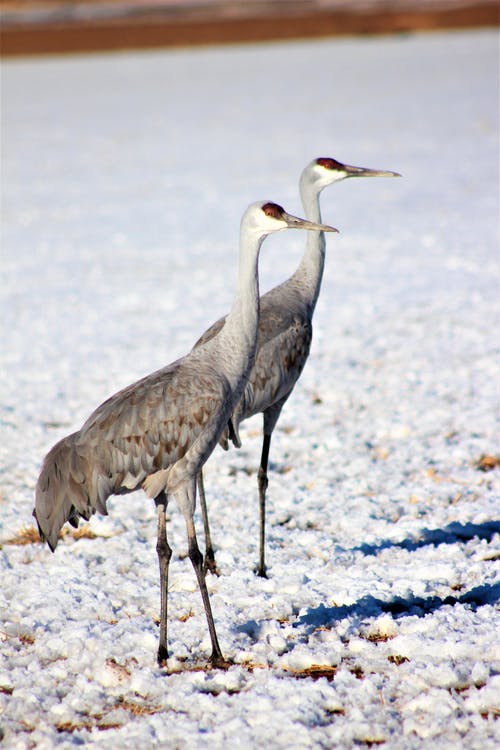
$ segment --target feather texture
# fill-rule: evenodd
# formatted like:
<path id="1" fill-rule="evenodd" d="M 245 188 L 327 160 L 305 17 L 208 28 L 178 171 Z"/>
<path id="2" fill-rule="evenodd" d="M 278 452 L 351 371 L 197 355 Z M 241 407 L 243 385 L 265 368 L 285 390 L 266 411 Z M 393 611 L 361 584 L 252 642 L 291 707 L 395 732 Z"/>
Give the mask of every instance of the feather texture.
<path id="1" fill-rule="evenodd" d="M 312 313 L 310 301 L 301 293 L 296 284 L 288 283 L 275 288 L 261 297 L 259 322 L 257 338 L 257 349 L 254 364 L 242 395 L 232 414 L 232 424 L 235 434 L 233 441 L 237 446 L 240 441 L 239 434 L 239 424 L 255 414 L 276 408 L 268 418 L 267 428 L 273 429 L 283 405 L 292 391 L 303 369 L 308 357 L 312 340 Z M 196 342 L 194 349 L 209 341 L 221 331 L 225 324 L 225 317 L 216 321 Z M 220 442 L 227 444 L 228 430 L 222 434 Z"/>
<path id="2" fill-rule="evenodd" d="M 75 511 L 87 520 L 95 511 L 106 514 L 106 499 L 112 494 L 121 494 L 141 488 L 147 478 L 158 473 L 163 480 L 149 480 L 149 487 L 154 487 L 154 496 L 166 486 L 167 468 L 176 463 L 176 485 L 184 479 L 183 462 L 196 470 L 208 457 L 230 413 L 230 408 L 219 408 L 231 403 L 231 390 L 226 379 L 213 368 L 204 367 L 200 374 L 199 354 L 179 361 L 146 377 L 115 394 L 92 413 L 81 429 L 58 442 L 45 458 L 36 489 L 36 516 L 42 535 L 54 550 L 60 529 Z M 197 447 L 196 455 L 184 458 L 195 442 Z"/>

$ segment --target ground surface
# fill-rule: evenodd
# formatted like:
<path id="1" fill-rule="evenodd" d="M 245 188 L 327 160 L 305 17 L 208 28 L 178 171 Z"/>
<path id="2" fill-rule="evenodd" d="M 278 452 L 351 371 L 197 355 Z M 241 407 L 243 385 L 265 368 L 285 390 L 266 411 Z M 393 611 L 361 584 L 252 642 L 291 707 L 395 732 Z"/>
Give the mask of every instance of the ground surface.
<path id="1" fill-rule="evenodd" d="M 498 455 L 498 105 L 497 36 L 491 31 L 363 40 L 350 40 L 8 62 L 3 66 L 3 160 L 2 327 L 0 553 L 0 704 L 3 747 L 210 748 L 424 747 L 493 749 L 499 742 L 499 469 L 480 470 L 479 459 Z M 302 167 L 316 156 L 332 156 L 354 164 L 401 171 L 403 180 L 353 180 L 331 187 L 322 198 L 323 216 L 342 230 L 328 241 L 328 254 L 311 358 L 273 438 L 269 492 L 268 581 L 253 576 L 257 550 L 256 470 L 260 451 L 260 420 L 242 427 L 243 449 L 213 455 L 206 467 L 207 492 L 221 576 L 208 582 L 224 655 L 235 664 L 227 671 L 204 671 L 210 644 L 178 511 L 171 506 L 170 536 L 174 550 L 170 597 L 170 674 L 156 667 L 158 592 L 154 507 L 140 493 L 111 500 L 109 517 L 94 517 L 82 539 L 68 533 L 53 554 L 30 538 L 34 486 L 43 456 L 56 440 L 80 426 L 93 407 L 117 389 L 185 353 L 209 323 L 228 310 L 236 275 L 238 219 L 249 201 L 270 197 L 299 214 L 298 179 Z M 304 237 L 284 233 L 264 243 L 261 266 L 263 291 L 289 275 L 300 259 Z"/>

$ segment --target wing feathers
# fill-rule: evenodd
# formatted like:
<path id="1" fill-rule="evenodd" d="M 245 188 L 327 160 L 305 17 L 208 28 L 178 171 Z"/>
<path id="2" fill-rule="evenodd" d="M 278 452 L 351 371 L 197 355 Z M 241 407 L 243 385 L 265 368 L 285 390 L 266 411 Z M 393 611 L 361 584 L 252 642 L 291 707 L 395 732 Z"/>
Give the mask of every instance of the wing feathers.
<path id="1" fill-rule="evenodd" d="M 106 501 L 111 494 L 120 494 L 144 487 L 150 496 L 164 488 L 170 469 L 192 449 L 189 455 L 189 466 L 207 458 L 206 452 L 219 435 L 221 414 L 231 395 L 228 384 L 216 371 L 209 368 L 177 368 L 170 366 L 119 392 L 96 409 L 80 430 L 58 442 L 46 456 L 36 489 L 35 515 L 42 536 L 53 550 L 57 544 L 60 529 L 67 520 L 77 525 L 79 516 L 88 519 L 95 512 L 107 514 Z"/>

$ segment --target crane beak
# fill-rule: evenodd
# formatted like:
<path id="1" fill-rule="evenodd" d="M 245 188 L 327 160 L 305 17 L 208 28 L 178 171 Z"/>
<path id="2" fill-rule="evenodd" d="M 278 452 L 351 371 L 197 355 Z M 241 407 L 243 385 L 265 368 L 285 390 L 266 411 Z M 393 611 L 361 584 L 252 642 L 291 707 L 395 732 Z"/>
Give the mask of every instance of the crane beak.
<path id="1" fill-rule="evenodd" d="M 396 172 L 392 171 L 370 169 L 366 168 L 353 166 L 349 165 L 343 165 L 343 169 L 346 173 L 346 177 L 401 177 L 402 175 Z"/>
<path id="2" fill-rule="evenodd" d="M 284 212 L 283 212 L 281 219 L 286 222 L 287 228 L 293 228 L 338 233 L 339 230 L 331 226 L 317 223 L 302 219 Z"/>

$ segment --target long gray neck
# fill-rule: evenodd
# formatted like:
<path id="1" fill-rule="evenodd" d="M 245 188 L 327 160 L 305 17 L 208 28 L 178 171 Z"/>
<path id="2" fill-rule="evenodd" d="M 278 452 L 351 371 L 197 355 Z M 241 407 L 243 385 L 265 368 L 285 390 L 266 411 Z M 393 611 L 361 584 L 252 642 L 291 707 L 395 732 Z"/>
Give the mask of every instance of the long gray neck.
<path id="1" fill-rule="evenodd" d="M 259 319 L 259 300 L 258 259 L 263 237 L 245 230 L 242 224 L 240 235 L 240 250 L 237 289 L 231 309 L 226 318 L 225 324 L 217 338 L 217 347 L 219 354 L 225 362 L 225 372 L 233 387 L 238 388 L 245 380 L 253 364 L 255 356 L 257 332 Z"/>
<path id="2" fill-rule="evenodd" d="M 319 293 L 324 269 L 325 251 L 325 238 L 323 232 L 307 231 L 306 248 L 299 266 L 291 279 L 300 291 L 308 305 L 314 310 Z M 321 215 L 319 199 L 320 191 L 303 176 L 300 181 L 300 193 L 306 219 L 321 224 Z"/>

